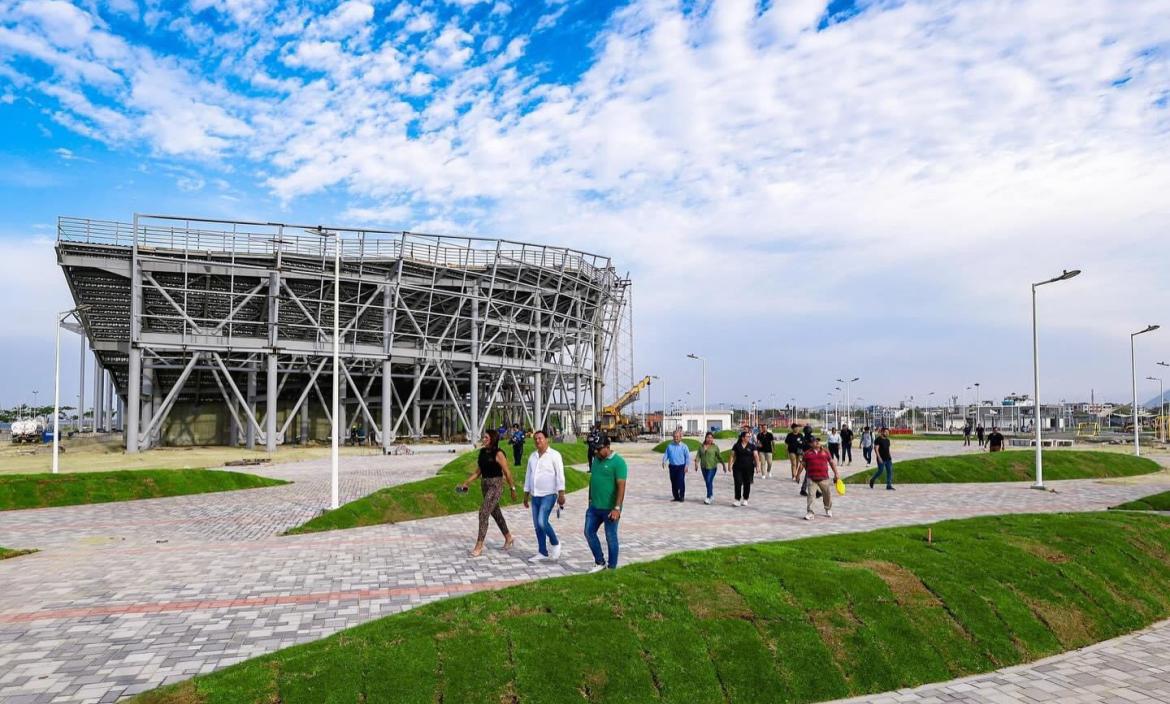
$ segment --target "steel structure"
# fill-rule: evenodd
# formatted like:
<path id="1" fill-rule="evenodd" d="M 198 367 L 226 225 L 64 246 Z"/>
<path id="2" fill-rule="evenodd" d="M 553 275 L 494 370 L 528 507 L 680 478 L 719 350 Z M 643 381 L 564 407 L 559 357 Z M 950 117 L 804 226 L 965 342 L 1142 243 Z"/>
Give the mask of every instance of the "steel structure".
<path id="1" fill-rule="evenodd" d="M 396 437 L 462 433 L 476 439 L 490 417 L 545 428 L 555 412 L 571 427 L 587 412 L 594 418 L 604 397 L 606 374 L 617 355 L 630 281 L 618 275 L 609 258 L 560 247 L 511 241 L 324 226 L 136 215 L 131 223 L 60 217 L 56 253 L 76 303 L 87 305 L 81 322 L 102 374 L 108 374 L 121 405 L 127 453 L 157 445 L 176 404 L 218 415 L 228 443 L 263 444 L 269 452 L 285 441 L 305 442 L 327 437 L 313 420 L 331 420 L 330 402 L 335 247 L 340 247 L 339 312 L 343 433 L 355 421 L 387 450 Z"/>

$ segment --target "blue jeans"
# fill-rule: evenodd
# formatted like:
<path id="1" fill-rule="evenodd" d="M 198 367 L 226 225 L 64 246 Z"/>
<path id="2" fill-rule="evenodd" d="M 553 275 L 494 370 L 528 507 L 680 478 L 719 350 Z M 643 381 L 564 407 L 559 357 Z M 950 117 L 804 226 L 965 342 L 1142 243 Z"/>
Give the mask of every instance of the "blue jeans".
<path id="1" fill-rule="evenodd" d="M 713 483 L 717 472 L 717 468 L 710 469 L 701 469 L 706 487 L 706 495 L 708 499 L 713 498 Z"/>
<path id="2" fill-rule="evenodd" d="M 619 551 L 618 534 L 618 521 L 611 521 L 607 518 L 611 510 L 590 507 L 586 510 L 584 532 L 588 544 L 597 565 L 607 564 L 610 569 L 616 569 Z M 597 531 L 603 524 L 605 528 L 605 534 L 608 552 L 608 563 L 604 560 Z"/>
<path id="3" fill-rule="evenodd" d="M 893 471 L 892 460 L 882 460 L 879 458 L 877 462 L 877 468 L 870 481 L 877 481 L 884 472 L 886 475 L 886 486 L 891 488 L 893 479 Z"/>
<path id="4" fill-rule="evenodd" d="M 549 519 L 557 500 L 557 494 L 551 494 L 544 496 L 532 496 L 530 500 L 533 522 L 538 544 L 538 550 L 541 555 L 548 556 L 546 544 L 546 538 L 549 544 L 558 545 L 559 541 Z"/>
<path id="5" fill-rule="evenodd" d="M 669 465 L 669 473 L 673 499 L 677 501 L 682 501 L 685 496 L 685 479 L 686 465 Z"/>

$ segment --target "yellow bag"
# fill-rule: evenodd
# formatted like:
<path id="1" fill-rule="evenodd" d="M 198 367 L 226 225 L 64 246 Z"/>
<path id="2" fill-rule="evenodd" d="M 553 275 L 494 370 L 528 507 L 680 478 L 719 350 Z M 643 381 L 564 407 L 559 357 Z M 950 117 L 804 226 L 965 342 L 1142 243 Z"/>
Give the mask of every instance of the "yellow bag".
<path id="1" fill-rule="evenodd" d="M 842 479 L 838 478 L 835 483 L 836 490 L 839 495 L 844 495 L 846 492 L 846 488 L 845 484 Z"/>

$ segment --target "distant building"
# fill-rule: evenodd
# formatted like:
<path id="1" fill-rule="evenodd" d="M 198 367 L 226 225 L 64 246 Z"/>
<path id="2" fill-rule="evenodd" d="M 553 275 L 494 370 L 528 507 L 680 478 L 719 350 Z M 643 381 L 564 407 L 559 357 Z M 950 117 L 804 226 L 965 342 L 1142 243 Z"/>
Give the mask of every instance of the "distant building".
<path id="1" fill-rule="evenodd" d="M 666 416 L 664 425 L 667 434 L 673 433 L 675 429 L 681 428 L 685 434 L 697 436 L 704 433 L 703 426 L 704 413 L 700 411 L 677 411 Z M 721 430 L 734 429 L 731 412 L 717 410 L 713 411 L 709 410 L 705 415 L 707 423 L 706 431 L 717 432 Z"/>

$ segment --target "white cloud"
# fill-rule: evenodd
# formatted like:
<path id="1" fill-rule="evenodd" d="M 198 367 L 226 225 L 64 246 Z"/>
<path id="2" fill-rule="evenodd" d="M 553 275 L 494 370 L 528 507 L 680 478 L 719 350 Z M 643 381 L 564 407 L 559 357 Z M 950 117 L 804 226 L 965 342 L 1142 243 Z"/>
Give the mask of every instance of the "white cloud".
<path id="1" fill-rule="evenodd" d="M 77 47 L 83 44 L 93 25 L 93 19 L 89 14 L 62 0 L 28 0 L 19 6 L 18 12 L 26 17 L 35 19 L 50 40 L 59 47 Z"/>

